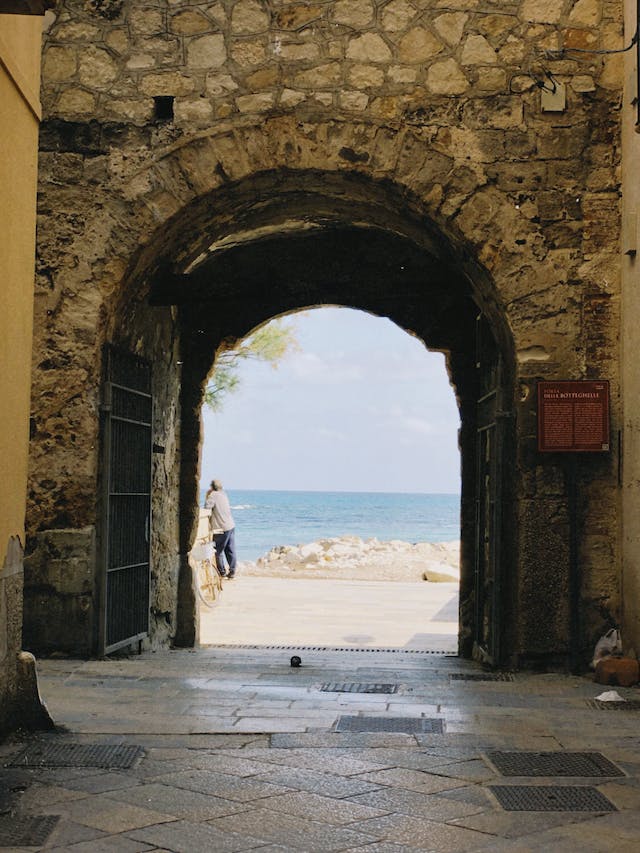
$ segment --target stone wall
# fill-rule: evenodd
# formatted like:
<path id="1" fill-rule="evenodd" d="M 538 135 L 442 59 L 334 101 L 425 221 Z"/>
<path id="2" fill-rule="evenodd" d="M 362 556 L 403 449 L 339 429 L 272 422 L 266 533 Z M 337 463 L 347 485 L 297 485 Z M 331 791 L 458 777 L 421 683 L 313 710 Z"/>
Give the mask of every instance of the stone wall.
<path id="1" fill-rule="evenodd" d="M 495 2 L 471 0 L 338 0 L 334 2 L 178 2 L 91 4 L 62 2 L 47 35 L 44 59 L 41 208 L 30 522 L 33 533 L 95 525 L 101 343 L 119 337 L 159 362 L 166 404 L 180 436 L 172 460 L 161 463 L 167 517 L 175 518 L 180 478 L 182 522 L 166 528 L 155 546 L 162 613 L 173 613 L 177 564 L 188 551 L 196 489 L 199 392 L 217 348 L 281 311 L 305 306 L 305 292 L 291 293 L 288 301 L 274 288 L 245 293 L 242 316 L 223 323 L 225 307 L 242 292 L 242 282 L 206 273 L 217 251 L 305 227 L 363 223 L 406 236 L 468 286 L 470 295 L 492 323 L 516 391 L 503 404 L 515 416 L 514 521 L 508 550 L 510 654 L 523 659 L 563 655 L 567 646 L 567 516 L 563 462 L 536 451 L 535 384 L 539 378 L 609 378 L 613 384 L 613 434 L 620 427 L 618 345 L 619 311 L 619 113 L 622 75 L 620 58 L 570 51 L 621 47 L 620 4 L 604 0 Z M 616 448 L 607 456 L 582 461 L 579 472 L 584 649 L 621 608 Z M 413 302 L 397 292 L 366 297 L 407 328 L 423 327 L 429 344 L 453 352 L 445 333 L 415 320 Z M 566 86 L 566 109 L 543 112 L 540 87 Z M 169 280 L 170 299 L 159 285 L 166 270 L 185 276 L 184 287 Z M 199 349 L 186 339 L 202 327 L 208 343 Z M 546 630 L 539 631 L 539 607 L 549 611 Z M 165 339 L 153 338 L 159 317 Z M 167 642 L 177 627 L 158 633 Z"/>
<path id="2" fill-rule="evenodd" d="M 623 452 L 621 476 L 623 493 L 623 537 L 622 552 L 624 597 L 623 642 L 637 652 L 640 647 L 640 513 L 640 369 L 636 355 L 638 348 L 638 326 L 637 319 L 640 315 L 639 280 L 640 223 L 638 213 L 640 206 L 640 178 L 638 166 L 640 155 L 640 137 L 638 133 L 639 115 L 637 74 L 638 54 L 634 49 L 625 55 L 625 94 L 623 104 L 623 193 L 624 209 L 621 239 L 623 256 L 622 274 L 623 288 L 623 321 L 621 331 L 622 386 L 623 392 L 622 446 Z M 626 42 L 630 42 L 637 25 L 637 3 L 625 0 Z"/>

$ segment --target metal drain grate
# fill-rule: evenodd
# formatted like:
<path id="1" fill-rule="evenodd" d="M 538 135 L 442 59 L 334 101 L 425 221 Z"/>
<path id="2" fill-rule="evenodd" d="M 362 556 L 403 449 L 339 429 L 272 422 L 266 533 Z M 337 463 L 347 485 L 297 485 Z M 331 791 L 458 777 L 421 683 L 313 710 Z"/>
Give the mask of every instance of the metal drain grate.
<path id="1" fill-rule="evenodd" d="M 508 786 L 489 786 L 502 808 L 508 811 L 563 812 L 608 812 L 617 811 L 614 805 L 602 794 L 596 788 L 585 786 Z"/>
<path id="2" fill-rule="evenodd" d="M 364 653 L 383 653 L 409 655 L 428 655 L 458 658 L 457 652 L 442 650 L 407 649 L 401 648 L 366 648 L 344 647 L 316 646 L 284 645 L 238 644 L 211 644 L 203 647 L 218 649 L 278 650 L 291 651 L 347 652 Z"/>
<path id="3" fill-rule="evenodd" d="M 23 817 L 12 815 L 1 815 L 0 820 L 0 847 L 38 847 L 44 844 L 60 819 L 59 815 L 27 817 Z"/>
<path id="4" fill-rule="evenodd" d="M 636 711 L 640 710 L 640 701 L 636 700 L 622 701 L 616 701 L 612 702 L 608 701 L 600 701 L 596 699 L 592 700 L 586 700 L 587 707 L 598 710 L 617 711 Z"/>
<path id="5" fill-rule="evenodd" d="M 486 754 L 502 776 L 541 777 L 615 777 L 624 776 L 623 772 L 609 760 L 599 753 L 532 752 L 509 752 L 495 751 Z"/>
<path id="6" fill-rule="evenodd" d="M 450 674 L 450 680 L 455 681 L 489 682 L 514 682 L 514 676 L 512 673 L 502 672 L 497 673 L 454 673 Z"/>
<path id="7" fill-rule="evenodd" d="M 82 767 L 94 767 L 104 769 L 129 769 L 143 753 L 142 747 L 134 746 L 98 744 L 53 743 L 55 744 L 32 744 L 25 749 L 16 757 L 12 760 L 8 767 L 35 768 Z"/>
<path id="8" fill-rule="evenodd" d="M 339 716 L 335 732 L 357 732 L 361 733 L 368 732 L 405 733 L 407 734 L 428 733 L 443 734 L 443 720 L 439 718 L 380 717 L 364 716 L 349 716 Z"/>
<path id="9" fill-rule="evenodd" d="M 371 694 L 394 694 L 398 692 L 399 684 L 369 683 L 326 683 L 321 685 L 320 692 L 335 692 L 348 693 Z"/>

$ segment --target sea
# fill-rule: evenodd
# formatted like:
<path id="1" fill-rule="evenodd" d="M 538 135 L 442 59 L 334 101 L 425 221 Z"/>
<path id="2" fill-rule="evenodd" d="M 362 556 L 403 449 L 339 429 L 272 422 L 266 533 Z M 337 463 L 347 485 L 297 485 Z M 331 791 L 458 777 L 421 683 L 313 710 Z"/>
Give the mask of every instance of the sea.
<path id="1" fill-rule="evenodd" d="M 320 539 L 347 536 L 357 536 L 363 539 L 376 538 L 382 541 L 397 540 L 409 542 L 445 542 L 458 540 L 460 535 L 460 496 L 455 494 L 438 494 L 359 492 L 284 491 L 227 490 L 236 524 L 236 542 L 239 560 L 255 561 L 276 546 L 306 544 Z M 204 504 L 204 490 L 201 494 L 200 506 Z"/>

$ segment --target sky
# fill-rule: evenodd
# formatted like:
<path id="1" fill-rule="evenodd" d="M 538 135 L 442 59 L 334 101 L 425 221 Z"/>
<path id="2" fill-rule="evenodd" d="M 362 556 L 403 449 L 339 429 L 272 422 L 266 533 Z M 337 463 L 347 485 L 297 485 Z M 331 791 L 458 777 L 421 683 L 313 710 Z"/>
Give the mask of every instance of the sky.
<path id="1" fill-rule="evenodd" d="M 228 396 L 220 414 L 203 408 L 204 438 L 201 481 L 203 486 L 216 476 L 229 489 L 459 493 L 460 459 L 456 440 L 460 419 L 441 353 L 430 353 L 419 339 L 413 338 L 389 320 L 346 308 L 320 308 L 293 315 L 286 321 L 294 324 L 300 350 L 287 354 L 277 369 L 259 362 L 245 361 L 241 364 L 239 391 Z"/>

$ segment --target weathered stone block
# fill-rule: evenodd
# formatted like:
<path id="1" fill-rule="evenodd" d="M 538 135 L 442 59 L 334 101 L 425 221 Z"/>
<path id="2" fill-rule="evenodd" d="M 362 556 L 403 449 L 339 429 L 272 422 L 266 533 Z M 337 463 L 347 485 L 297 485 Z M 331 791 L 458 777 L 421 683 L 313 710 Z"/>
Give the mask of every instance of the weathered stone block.
<path id="1" fill-rule="evenodd" d="M 212 28 L 211 24 L 205 16 L 197 9 L 187 9 L 174 14 L 170 19 L 170 29 L 177 34 L 186 35 L 193 35 L 206 32 Z"/>
<path id="2" fill-rule="evenodd" d="M 385 30 L 392 32 L 402 32 L 416 16 L 416 9 L 406 0 L 393 0 L 385 6 L 382 15 L 382 25 Z"/>
<path id="3" fill-rule="evenodd" d="M 348 110 L 361 111 L 367 108 L 369 100 L 369 96 L 363 92 L 354 92 L 344 91 L 340 93 L 340 106 Z"/>
<path id="4" fill-rule="evenodd" d="M 469 87 L 469 81 L 453 58 L 434 63 L 428 70 L 426 83 L 429 90 L 435 94 L 448 95 L 463 94 Z"/>
<path id="5" fill-rule="evenodd" d="M 288 6 L 282 9 L 274 10 L 274 23 L 279 29 L 296 31 L 302 29 L 321 17 L 324 10 L 323 6 L 317 4 L 311 5 L 301 4 Z"/>
<path id="6" fill-rule="evenodd" d="M 224 40 L 224 36 L 220 34 L 214 34 L 194 38 L 190 41 L 187 47 L 187 66 L 196 69 L 207 69 L 220 67 L 226 62 L 226 50 Z"/>
<path id="7" fill-rule="evenodd" d="M 371 0 L 338 0 L 333 5 L 333 20 L 337 23 L 356 29 L 366 28 L 372 22 L 374 15 L 374 6 Z"/>
<path id="8" fill-rule="evenodd" d="M 264 112 L 273 106 L 275 97 L 273 93 L 263 93 L 252 95 L 240 96 L 236 98 L 238 109 L 241 113 Z"/>
<path id="9" fill-rule="evenodd" d="M 105 35 L 105 44 L 110 48 L 116 52 L 122 54 L 126 53 L 129 46 L 129 41 L 127 32 L 122 29 L 114 29 Z"/>
<path id="10" fill-rule="evenodd" d="M 231 51 L 231 59 L 242 67 L 250 67 L 262 64 L 266 59 L 268 54 L 264 44 L 260 41 L 241 41 L 233 43 Z"/>
<path id="11" fill-rule="evenodd" d="M 461 61 L 462 65 L 490 65 L 495 64 L 498 60 L 496 52 L 487 41 L 485 37 L 480 35 L 470 35 L 467 39 L 464 45 L 461 56 Z"/>
<path id="12" fill-rule="evenodd" d="M 93 527 L 83 529 L 49 530 L 37 534 L 30 543 L 30 553 L 25 558 L 25 578 L 24 631 L 26 648 L 34 652 L 58 649 L 83 654 L 93 651 L 94 639 L 93 630 L 97 616 L 95 612 L 95 544 Z"/>
<path id="13" fill-rule="evenodd" d="M 599 39 L 598 34 L 594 31 L 572 28 L 566 30 L 563 34 L 563 46 L 566 48 L 575 48 L 580 50 L 593 49 Z"/>
<path id="14" fill-rule="evenodd" d="M 398 56 L 401 62 L 408 64 L 417 64 L 429 61 L 443 50 L 443 46 L 439 39 L 428 30 L 423 28 L 417 27 L 408 32 L 401 40 L 398 47 Z"/>
<path id="15" fill-rule="evenodd" d="M 589 27 L 594 27 L 599 25 L 602 17 L 602 5 L 601 0 L 577 0 L 570 13 L 569 20 L 571 23 Z"/>
<path id="16" fill-rule="evenodd" d="M 562 5 L 555 0 L 524 0 L 520 11 L 520 15 L 523 20 L 527 21 L 543 23 L 557 23 L 560 19 L 563 11 Z"/>
<path id="17" fill-rule="evenodd" d="M 62 41 L 76 41 L 91 42 L 97 40 L 100 33 L 99 29 L 95 26 L 86 22 L 81 22 L 77 22 L 62 24 L 57 32 L 58 39 Z"/>
<path id="18" fill-rule="evenodd" d="M 340 80 L 342 72 L 341 66 L 337 63 L 331 63 L 316 67 L 314 70 L 301 72 L 295 75 L 293 82 L 295 86 L 303 88 L 309 88 L 328 87 L 336 85 Z"/>
<path id="19" fill-rule="evenodd" d="M 61 93 L 57 103 L 57 109 L 61 115 L 91 114 L 95 108 L 96 100 L 93 94 L 83 89 L 67 89 Z"/>
<path id="20" fill-rule="evenodd" d="M 366 65 L 357 65 L 348 70 L 348 80 L 349 84 L 358 89 L 364 89 L 374 87 L 380 87 L 384 81 L 384 71 L 376 66 Z"/>
<path id="21" fill-rule="evenodd" d="M 212 119 L 213 113 L 213 107 L 209 100 L 202 98 L 192 98 L 190 99 L 178 99 L 175 105 L 175 117 L 177 122 L 195 122 L 197 123 L 208 122 Z"/>
<path id="22" fill-rule="evenodd" d="M 269 23 L 269 16 L 265 11 L 262 4 L 253 0 L 240 0 L 233 8 L 231 19 L 231 29 L 233 33 L 246 35 L 253 34 L 265 31 L 268 27 Z"/>
<path id="23" fill-rule="evenodd" d="M 43 73 L 53 80 L 65 80 L 74 76 L 77 69 L 77 57 L 76 52 L 73 48 L 50 46 L 44 55 L 43 64 Z"/>
<path id="24" fill-rule="evenodd" d="M 153 96 L 165 96 L 169 95 L 180 96 L 190 94 L 194 88 L 194 83 L 191 78 L 178 72 L 166 71 L 167 72 L 147 73 L 143 74 L 139 85 L 140 91 L 146 95 Z"/>
<path id="25" fill-rule="evenodd" d="M 438 34 L 445 42 L 451 46 L 455 46 L 460 43 L 468 17 L 468 14 L 461 12 L 452 12 L 443 14 L 434 19 L 434 26 Z"/>
<path id="26" fill-rule="evenodd" d="M 141 8 L 134 8 L 130 10 L 127 16 L 127 21 L 132 32 L 137 35 L 142 35 L 146 36 L 159 34 L 164 31 L 164 20 L 162 12 L 159 9 L 152 6 L 145 6 Z"/>
<path id="27" fill-rule="evenodd" d="M 156 60 L 154 56 L 143 54 L 137 54 L 132 56 L 126 63 L 126 67 L 131 70 L 153 68 L 156 64 Z"/>
<path id="28" fill-rule="evenodd" d="M 392 55 L 389 47 L 379 34 L 372 33 L 367 33 L 350 40 L 348 45 L 346 54 L 348 59 L 364 62 L 371 62 L 384 63 L 390 61 Z"/>
<path id="29" fill-rule="evenodd" d="M 495 46 L 495 42 L 504 38 L 505 34 L 517 26 L 517 19 L 510 15 L 496 14 L 488 14 L 480 17 L 476 24 L 478 30 L 488 38 L 491 43 Z"/>
<path id="30" fill-rule="evenodd" d="M 482 91 L 489 93 L 497 93 L 504 92 L 507 87 L 507 74 L 502 68 L 479 67 L 477 70 L 478 77 L 476 83 L 477 88 Z"/>
<path id="31" fill-rule="evenodd" d="M 391 66 L 387 71 L 387 75 L 390 82 L 397 84 L 405 84 L 415 82 L 418 76 L 418 71 L 415 67 L 397 66 Z"/>
<path id="32" fill-rule="evenodd" d="M 119 75 L 119 70 L 117 64 L 106 50 L 92 46 L 81 51 L 79 62 L 79 79 L 82 84 L 90 88 L 107 89 Z"/>
<path id="33" fill-rule="evenodd" d="M 213 96 L 223 95 L 237 90 L 240 87 L 230 75 L 221 73 L 214 73 L 207 75 L 206 86 L 207 93 Z"/>
<path id="34" fill-rule="evenodd" d="M 320 55 L 320 49 L 318 45 L 313 43 L 307 43 L 299 44 L 290 43 L 286 44 L 282 44 L 277 55 L 283 60 L 294 62 L 295 61 L 312 61 L 318 59 Z"/>
<path id="35" fill-rule="evenodd" d="M 525 41 L 514 36 L 509 36 L 505 44 L 499 49 L 498 54 L 500 61 L 507 65 L 518 65 L 524 58 L 526 51 L 526 46 Z"/>
<path id="36" fill-rule="evenodd" d="M 245 80 L 245 85 L 249 90 L 254 91 L 274 86 L 278 81 L 280 73 L 278 67 L 273 66 L 261 69 L 247 76 Z"/>
<path id="37" fill-rule="evenodd" d="M 584 93 L 594 92 L 596 88 L 593 77 L 589 75 L 579 75 L 572 78 L 571 82 L 571 86 L 575 92 Z"/>
<path id="38" fill-rule="evenodd" d="M 290 89 L 284 89 L 281 96 L 280 101 L 281 104 L 286 107 L 291 107 L 295 106 L 303 101 L 307 98 L 307 93 L 302 92 Z"/>

